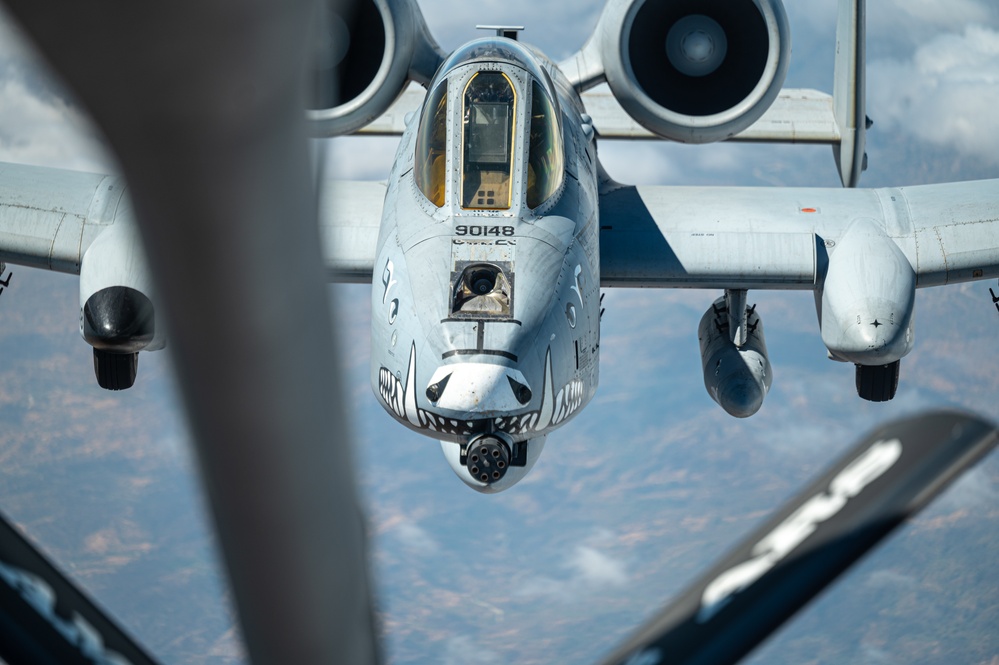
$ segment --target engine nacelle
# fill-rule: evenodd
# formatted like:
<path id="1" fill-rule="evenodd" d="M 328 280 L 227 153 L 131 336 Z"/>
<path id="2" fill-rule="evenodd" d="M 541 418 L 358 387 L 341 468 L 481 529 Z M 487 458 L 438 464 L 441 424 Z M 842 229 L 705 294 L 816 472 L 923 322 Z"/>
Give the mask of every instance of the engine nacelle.
<path id="1" fill-rule="evenodd" d="M 907 257 L 876 221 L 862 218 L 854 221 L 830 251 L 828 266 L 821 289 L 816 295 L 822 340 L 834 359 L 870 366 L 882 366 L 899 360 L 910 352 L 914 344 L 913 315 L 916 279 L 915 272 Z"/>
<path id="2" fill-rule="evenodd" d="M 427 28 L 421 12 L 415 0 L 361 0 L 350 4 L 350 15 L 342 15 L 336 11 L 345 3 L 328 0 L 323 2 L 319 27 L 320 35 L 313 62 L 312 75 L 313 88 L 310 95 L 308 117 L 315 135 L 336 136 L 356 131 L 383 114 L 411 80 L 427 84 L 445 57 Z"/>
<path id="3" fill-rule="evenodd" d="M 749 417 L 758 411 L 772 383 L 772 372 L 767 353 L 762 321 L 754 308 L 747 310 L 745 343 L 738 347 L 731 339 L 726 299 L 722 296 L 705 313 L 700 322 L 698 332 L 705 386 L 709 395 L 730 415 L 741 418 Z"/>
<path id="4" fill-rule="evenodd" d="M 790 52 L 790 36 L 787 18 L 781 0 L 610 0 L 589 43 L 582 52 L 584 61 L 591 60 L 594 48 L 602 65 L 602 73 L 618 102 L 632 118 L 657 136 L 686 143 L 701 143 L 725 140 L 749 127 L 770 107 L 783 85 Z M 592 70 L 586 76 L 595 82 L 601 76 Z"/>

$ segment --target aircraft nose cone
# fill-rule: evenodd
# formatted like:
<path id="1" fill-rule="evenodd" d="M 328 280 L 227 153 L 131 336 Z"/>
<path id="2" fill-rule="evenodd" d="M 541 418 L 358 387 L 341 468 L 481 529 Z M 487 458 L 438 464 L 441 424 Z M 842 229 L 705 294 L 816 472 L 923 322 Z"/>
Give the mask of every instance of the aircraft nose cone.
<path id="1" fill-rule="evenodd" d="M 531 400 L 532 392 L 527 381 L 521 372 L 513 368 L 487 363 L 456 363 L 439 367 L 430 380 L 426 390 L 427 398 L 433 403 L 436 410 L 454 412 L 476 417 L 492 417 L 504 415 L 523 409 Z"/>
<path id="2" fill-rule="evenodd" d="M 718 395 L 718 401 L 725 411 L 734 417 L 745 418 L 752 416 L 761 408 L 765 395 L 764 391 L 758 382 L 748 377 L 731 377 L 719 386 Z"/>

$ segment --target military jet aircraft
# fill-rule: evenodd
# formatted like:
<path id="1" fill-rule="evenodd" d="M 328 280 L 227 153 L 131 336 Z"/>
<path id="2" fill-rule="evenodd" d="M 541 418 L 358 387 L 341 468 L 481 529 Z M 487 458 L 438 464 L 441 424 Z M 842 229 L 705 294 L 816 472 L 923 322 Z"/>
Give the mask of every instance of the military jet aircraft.
<path id="1" fill-rule="evenodd" d="M 830 513 L 835 513 L 842 509 L 844 516 L 849 506 L 855 505 L 850 497 L 855 491 L 866 490 L 867 481 L 873 481 L 878 473 L 862 473 L 858 475 L 858 470 L 851 465 L 849 473 L 845 473 L 841 470 L 831 477 L 829 483 L 821 482 L 816 491 L 820 494 L 814 494 L 810 491 L 803 495 L 807 502 L 808 511 L 800 512 L 796 510 L 792 513 L 793 517 L 789 519 L 778 517 L 779 522 L 771 523 L 775 530 L 771 531 L 766 526 L 760 535 L 766 535 L 768 546 L 757 552 L 755 547 L 748 557 L 737 559 L 726 564 L 724 569 L 728 571 L 736 570 L 726 566 L 733 565 L 741 567 L 743 563 L 755 562 L 758 557 L 762 555 L 767 558 L 776 554 L 780 557 L 777 550 L 772 547 L 773 542 L 780 540 L 785 545 L 780 548 L 780 554 L 787 553 L 787 529 L 793 527 L 795 532 L 794 537 L 790 539 L 792 549 L 794 543 L 800 543 L 805 534 L 800 527 L 831 524 Z M 214 471 L 216 475 L 239 475 L 258 455 L 248 454 L 244 447 L 240 446 L 229 459 L 234 463 L 229 467 L 208 465 L 208 471 Z M 731 610 L 740 599 L 748 598 L 739 594 L 751 592 L 743 576 L 742 581 L 739 585 L 726 584 L 728 595 L 722 595 L 720 599 L 732 598 L 726 609 Z M 26 591 L 35 591 L 44 587 L 33 579 L 31 584 L 24 584 L 20 586 L 21 595 L 30 602 L 34 600 L 33 604 L 36 610 L 43 610 L 47 613 L 51 608 L 50 604 L 37 602 L 39 596 L 35 593 L 29 595 Z M 655 648 L 643 649 L 639 652 L 629 652 L 631 656 L 627 655 L 628 662 L 658 662 L 658 657 L 653 655 Z M 295 582 L 295 575 L 283 575 L 279 577 L 274 575 L 256 575 L 251 577 L 258 582 L 276 578 L 280 588 L 294 588 L 291 583 Z M 239 520 L 245 522 L 252 522 L 254 529 L 260 529 L 261 517 L 268 517 L 252 509 L 258 505 L 248 501 L 242 504 L 244 515 L 253 515 L 253 520 Z M 262 632 L 281 633 L 279 625 L 276 629 L 273 625 L 280 622 L 269 616 L 265 625 L 257 625 L 258 630 L 249 630 L 248 634 L 255 638 Z M 869 460 L 868 452 L 875 450 L 879 451 L 877 457 L 885 460 L 881 453 L 897 449 L 894 443 L 885 447 L 878 443 L 874 448 L 861 448 L 868 451 L 863 454 L 865 459 Z M 321 505 L 320 509 L 325 515 L 346 513 L 350 510 L 343 510 L 341 504 L 336 504 L 339 509 L 329 509 L 329 505 L 316 498 L 314 502 Z M 265 556 L 274 548 L 264 547 L 244 548 L 244 553 L 248 558 L 251 554 L 258 556 Z M 341 622 L 335 621 L 316 621 L 320 632 L 328 634 Z M 87 634 L 87 640 L 74 640 L 68 635 L 63 635 L 66 639 L 75 642 L 75 646 L 79 647 L 85 644 L 89 646 L 95 642 L 93 634 Z M 219 448 L 224 447 L 226 437 L 221 437 L 221 441 L 217 436 L 208 440 L 206 447 Z M 289 603 L 289 610 L 294 610 L 300 605 L 311 609 L 312 606 L 305 602 L 301 602 L 301 598 L 296 598 L 295 602 Z M 60 629 L 65 628 L 66 624 L 63 616 L 60 616 L 48 626 Z M 293 517 L 299 517 L 296 513 L 276 511 L 279 517 L 288 522 L 296 522 L 296 519 L 287 519 L 289 515 Z M 65 48 L 65 53 L 69 53 L 71 58 L 78 56 L 78 51 L 74 51 L 72 47 L 60 41 L 60 45 Z M 319 568 L 335 569 L 340 567 L 329 563 L 329 559 L 322 559 Z M 152 152 L 146 152 L 146 163 L 155 162 L 160 156 Z M 350 600 L 344 600 L 342 593 L 331 594 L 344 605 L 351 606 Z M 254 495 L 264 494 L 267 488 L 254 485 L 252 489 Z M 316 578 L 308 575 L 306 579 L 309 587 L 317 587 Z M 201 321 L 196 317 L 192 317 L 194 323 L 190 327 L 199 332 Z M 925 435 L 928 429 L 924 424 L 919 424 L 915 428 L 918 433 Z M 90 31 L 79 30 L 88 40 L 94 39 L 94 33 Z M 952 423 L 943 428 L 944 432 L 954 433 L 955 429 Z M 309 355 L 313 354 L 313 348 L 302 346 L 305 351 L 302 355 Z M 348 573 L 354 577 L 362 576 L 356 569 L 350 569 Z M 762 545 L 763 541 L 759 541 L 755 538 L 751 538 L 749 542 L 755 545 Z M 940 464 L 929 464 L 930 468 L 934 471 L 939 471 Z M 105 16 L 97 16 L 98 21 L 105 23 L 110 23 Z M 287 448 L 283 446 L 277 447 L 273 446 L 270 448 L 277 448 L 282 453 L 287 453 Z M 268 13 L 269 23 L 274 24 L 273 19 L 276 13 Z M 275 166 L 272 175 L 276 177 L 282 170 Z M 114 7 L 114 14 L 121 16 L 120 8 Z M 296 439 L 289 435 L 287 443 L 293 443 Z M 765 620 L 769 617 L 760 617 L 760 612 L 754 612 L 755 616 Z M 263 608 L 273 615 L 272 606 Z M 922 497 L 927 497 L 925 492 L 919 490 L 918 494 Z M 810 573 L 806 576 L 814 580 L 816 576 Z M 930 446 L 929 450 L 937 450 L 939 446 Z M 892 464 L 893 468 L 901 468 L 901 464 Z M 91 8 L 84 8 L 85 13 L 91 13 Z M 863 499 L 860 499 L 856 505 L 867 502 Z M 967 462 L 967 455 L 963 455 L 961 460 Z M 52 600 L 52 596 L 47 596 L 42 600 Z M 224 409 L 218 408 L 214 410 L 224 413 Z M 294 612 L 286 611 L 281 614 L 294 614 Z M 933 483 L 934 487 L 939 488 L 939 483 Z M 899 497 L 896 493 L 892 492 L 892 496 Z M 214 430 L 212 434 L 217 434 L 219 430 Z M 287 544 L 282 539 L 277 542 Z M 721 617 L 723 613 L 718 613 L 716 617 Z M 160 274 L 170 276 L 169 272 Z M 172 78 L 172 82 L 176 82 L 176 78 Z M 862 478 L 862 482 L 858 482 L 858 478 Z M 264 628 L 272 628 L 265 632 Z M 871 490 L 875 489 L 872 482 Z M 732 576 L 726 576 L 730 581 Z M 242 597 L 238 592 L 236 597 Z M 63 600 L 61 594 L 58 600 Z M 319 557 L 315 557 L 311 560 L 314 561 Z M 115 34 L 113 28 L 110 33 Z M 801 584 L 794 584 L 796 588 Z M 258 449 L 256 452 L 265 452 Z M 302 558 L 295 562 L 300 563 Z M 244 303 L 249 300 L 244 298 Z M 266 459 L 271 462 L 271 457 Z M 179 224 L 184 220 L 178 220 Z M 252 261 L 250 265 L 256 265 Z M 220 402 L 226 402 L 222 398 Z M 360 662 L 356 658 L 354 662 Z M 279 460 L 280 456 L 273 461 Z M 336 483 L 325 483 L 329 485 Z M 298 568 L 286 570 L 297 570 Z M 51 17 L 50 13 L 46 18 Z M 183 194 L 188 194 L 185 190 Z M 777 539 L 779 533 L 781 537 Z M 717 598 L 717 594 L 712 594 Z M 718 607 L 717 603 L 713 606 Z"/>
<path id="2" fill-rule="evenodd" d="M 516 26 L 494 26 L 496 33 L 444 54 L 411 0 L 376 0 L 349 16 L 325 15 L 330 35 L 355 34 L 346 52 L 327 47 L 316 65 L 317 87 L 310 115 L 317 134 L 333 136 L 360 132 L 402 135 L 388 182 L 331 185 L 320 221 L 330 279 L 372 282 L 371 385 L 384 408 L 403 425 L 440 440 L 445 457 L 460 479 L 480 492 L 503 491 L 525 476 L 539 457 L 547 436 L 580 412 L 597 391 L 602 286 L 705 288 L 723 292 L 704 314 L 698 328 L 705 388 L 732 416 L 747 417 L 759 410 L 773 380 L 761 316 L 747 296 L 751 289 L 813 290 L 821 335 L 831 359 L 854 364 L 860 398 L 889 401 L 897 389 L 900 361 L 914 346 L 913 308 L 915 288 L 999 277 L 999 180 L 877 190 L 835 189 L 632 187 L 614 182 L 599 166 L 597 139 L 651 137 L 693 143 L 727 140 L 831 143 L 843 185 L 855 187 L 865 166 L 864 3 L 841 0 L 833 95 L 782 88 L 790 51 L 788 23 L 780 0 L 654 3 L 641 0 L 610 0 L 585 47 L 559 64 L 519 40 Z M 80 333 L 94 348 L 95 372 L 102 387 L 125 389 L 134 381 L 139 351 L 161 349 L 167 340 L 155 321 L 155 298 L 121 179 L 15 166 L 0 167 L 0 260 L 80 274 Z M 427 91 L 406 91 L 411 80 Z M 324 84 L 337 74 L 338 89 Z"/>

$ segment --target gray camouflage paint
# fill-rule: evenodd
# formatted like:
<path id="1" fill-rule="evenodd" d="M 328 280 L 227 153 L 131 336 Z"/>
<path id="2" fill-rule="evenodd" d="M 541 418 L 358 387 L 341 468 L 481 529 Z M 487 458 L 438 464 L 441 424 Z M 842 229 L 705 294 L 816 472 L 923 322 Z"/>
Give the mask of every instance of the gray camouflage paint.
<path id="1" fill-rule="evenodd" d="M 404 425 L 440 440 L 461 444 L 480 434 L 501 433 L 512 443 L 542 441 L 547 433 L 568 421 L 593 397 L 598 382 L 599 320 L 598 190 L 595 149 L 577 96 L 560 73 L 547 59 L 514 42 L 495 39 L 513 58 L 499 61 L 445 64 L 430 88 L 448 78 L 448 107 L 447 194 L 444 206 L 436 209 L 415 184 L 412 170 L 419 115 L 412 116 L 402 137 L 387 190 L 373 276 L 371 383 L 386 410 Z M 461 146 L 461 101 L 466 82 L 479 70 L 500 71 L 514 84 L 518 101 L 515 108 L 512 206 L 505 210 L 466 210 L 458 205 Z M 557 103 L 565 152 L 565 183 L 550 199 L 532 211 L 526 204 L 527 159 L 531 84 L 536 79 Z M 513 280 L 512 312 L 509 319 L 452 317 L 452 278 L 464 265 L 480 262 L 506 266 Z M 456 235 L 457 226 L 512 227 L 510 235 Z M 532 397 L 523 405 L 515 400 L 508 377 L 528 386 Z M 426 390 L 431 383 L 450 375 L 440 400 L 431 403 Z M 443 406 L 447 395 L 463 394 L 465 398 Z"/>

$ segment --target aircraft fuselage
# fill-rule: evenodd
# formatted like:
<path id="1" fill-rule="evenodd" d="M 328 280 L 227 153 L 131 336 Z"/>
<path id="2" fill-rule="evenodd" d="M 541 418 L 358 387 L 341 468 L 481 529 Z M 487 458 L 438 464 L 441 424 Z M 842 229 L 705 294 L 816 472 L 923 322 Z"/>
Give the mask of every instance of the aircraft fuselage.
<path id="1" fill-rule="evenodd" d="M 533 465 L 548 433 L 566 422 L 589 401 L 597 387 L 600 320 L 597 167 L 593 137 L 578 96 L 554 65 L 515 41 L 499 38 L 477 40 L 453 53 L 430 85 L 423 111 L 408 120 L 388 184 L 373 276 L 371 381 L 377 397 L 391 415 L 410 428 L 440 440 L 447 459 L 461 479 L 479 491 L 499 491 L 518 481 Z"/>

